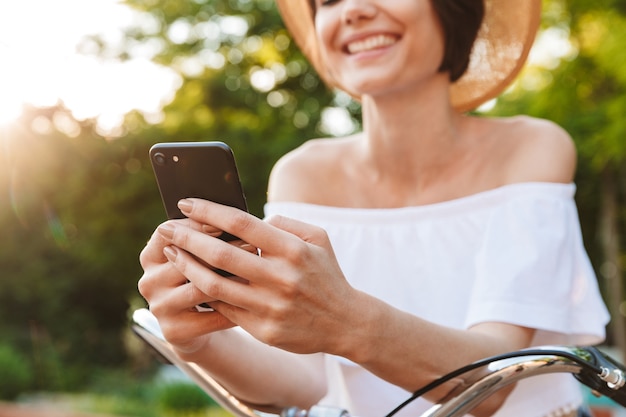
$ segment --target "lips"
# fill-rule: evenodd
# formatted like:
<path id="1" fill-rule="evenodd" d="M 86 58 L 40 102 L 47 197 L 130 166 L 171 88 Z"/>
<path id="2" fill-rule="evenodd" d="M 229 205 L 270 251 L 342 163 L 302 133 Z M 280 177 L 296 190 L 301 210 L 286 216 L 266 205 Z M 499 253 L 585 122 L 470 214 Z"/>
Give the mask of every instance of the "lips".
<path id="1" fill-rule="evenodd" d="M 371 36 L 348 43 L 346 47 L 347 52 L 351 54 L 355 54 L 384 48 L 394 44 L 398 41 L 398 38 L 390 35 L 381 34 L 377 35 Z"/>

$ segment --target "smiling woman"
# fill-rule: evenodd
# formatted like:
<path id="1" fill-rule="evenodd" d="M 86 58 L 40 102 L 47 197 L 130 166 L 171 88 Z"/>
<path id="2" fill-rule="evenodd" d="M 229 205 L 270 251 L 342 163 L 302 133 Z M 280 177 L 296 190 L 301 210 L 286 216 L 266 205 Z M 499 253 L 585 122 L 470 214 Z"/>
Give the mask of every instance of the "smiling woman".
<path id="1" fill-rule="evenodd" d="M 151 52 L 145 49 L 137 51 L 137 55 L 125 62 L 113 60 L 106 61 L 86 54 L 94 52 L 84 40 L 88 35 L 98 35 L 114 48 L 120 41 L 122 28 L 139 23 L 140 15 L 115 0 L 95 0 L 88 2 L 77 0 L 61 0 L 53 2 L 38 0 L 31 2 L 0 2 L 0 53 L 3 57 L 0 69 L 0 125 L 10 123 L 20 115 L 24 104 L 45 107 L 63 103 L 78 120 L 97 119 L 99 130 L 109 135 L 115 132 L 126 113 L 132 110 L 138 110 L 154 119 L 159 113 L 161 106 L 171 98 L 180 81 L 178 76 L 173 72 L 150 62 Z"/>

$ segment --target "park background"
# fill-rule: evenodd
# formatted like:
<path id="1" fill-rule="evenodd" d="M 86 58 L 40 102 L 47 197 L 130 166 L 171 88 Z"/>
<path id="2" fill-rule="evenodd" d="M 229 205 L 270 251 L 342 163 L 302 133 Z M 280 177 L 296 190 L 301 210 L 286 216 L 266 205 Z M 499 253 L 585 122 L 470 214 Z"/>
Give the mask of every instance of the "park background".
<path id="1" fill-rule="evenodd" d="M 155 226 L 165 218 L 147 155 L 149 147 L 157 142 L 223 140 L 234 149 L 251 212 L 262 217 L 268 174 L 274 162 L 283 154 L 312 137 L 345 135 L 359 129 L 359 104 L 342 93 L 328 90 L 291 41 L 271 0 L 125 0 L 135 15 L 117 39 L 92 33 L 75 46 L 78 53 L 105 63 L 151 62 L 150 69 L 168 70 L 154 90 L 166 91 L 151 110 L 128 107 L 120 117 L 83 111 L 69 100 L 46 103 L 25 103 L 14 117 L 0 119 L 0 400 L 23 402 L 79 395 L 122 399 L 114 404 L 103 400 L 96 411 L 134 415 L 157 415 L 151 404 L 167 396 L 153 385 L 159 364 L 129 331 L 130 313 L 145 304 L 135 287 L 142 272 L 137 257 Z M 607 345 L 620 356 L 626 351 L 622 239 L 626 225 L 626 51 L 626 0 L 544 0 L 542 26 L 528 66 L 513 86 L 497 99 L 476 110 L 480 114 L 502 116 L 523 113 L 552 120 L 570 132 L 579 150 L 576 200 L 579 208 L 584 238 L 612 317 Z M 49 69 L 43 60 L 37 61 L 38 50 L 14 51 L 14 56 L 36 58 L 2 63 L 18 70 L 10 76 L 0 74 L 0 98 L 17 85 L 40 85 Z M 91 96 L 134 87 L 120 72 L 81 88 L 98 87 Z M 47 35 L 30 30 L 43 40 Z"/>

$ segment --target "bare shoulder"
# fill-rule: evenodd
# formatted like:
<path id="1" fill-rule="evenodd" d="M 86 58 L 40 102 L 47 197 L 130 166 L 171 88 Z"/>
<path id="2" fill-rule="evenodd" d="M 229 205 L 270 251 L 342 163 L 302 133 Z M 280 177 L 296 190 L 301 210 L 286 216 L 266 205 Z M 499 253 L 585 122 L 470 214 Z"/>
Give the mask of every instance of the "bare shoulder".
<path id="1" fill-rule="evenodd" d="M 354 141 L 353 137 L 342 138 L 312 139 L 280 158 L 271 171 L 268 188 L 268 201 L 293 201 L 315 203 L 324 196 L 324 192 L 333 182 L 327 180 L 338 176 L 338 171 L 341 166 L 341 155 L 345 155 L 347 150 Z"/>
<path id="2" fill-rule="evenodd" d="M 562 128 L 551 121 L 525 116 L 518 116 L 512 118 L 500 119 L 493 131 L 504 140 L 500 142 L 503 149 L 503 163 L 502 168 L 504 176 L 509 183 L 520 182 L 551 182 L 568 183 L 573 180 L 576 168 L 577 159 L 576 148 L 570 135 Z"/>

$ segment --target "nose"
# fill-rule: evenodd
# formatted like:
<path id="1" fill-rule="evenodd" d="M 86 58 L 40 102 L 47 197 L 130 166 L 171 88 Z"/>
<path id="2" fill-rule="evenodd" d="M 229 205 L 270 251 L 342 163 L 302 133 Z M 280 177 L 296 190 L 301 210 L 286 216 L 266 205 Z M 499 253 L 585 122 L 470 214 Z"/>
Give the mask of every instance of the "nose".
<path id="1" fill-rule="evenodd" d="M 352 25 L 362 21 L 371 19 L 377 14 L 377 7 L 369 0 L 344 0 L 343 7 L 342 16 L 344 23 Z"/>

